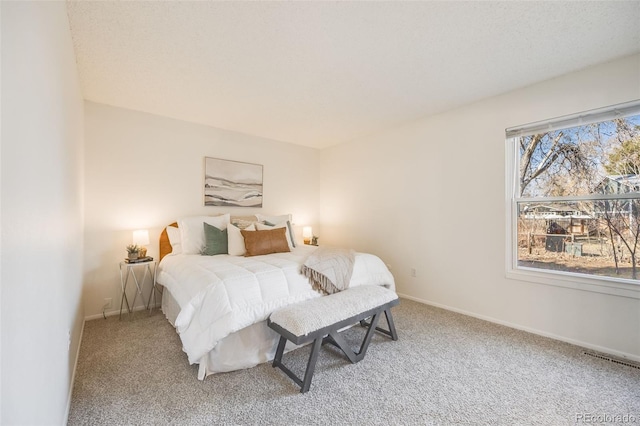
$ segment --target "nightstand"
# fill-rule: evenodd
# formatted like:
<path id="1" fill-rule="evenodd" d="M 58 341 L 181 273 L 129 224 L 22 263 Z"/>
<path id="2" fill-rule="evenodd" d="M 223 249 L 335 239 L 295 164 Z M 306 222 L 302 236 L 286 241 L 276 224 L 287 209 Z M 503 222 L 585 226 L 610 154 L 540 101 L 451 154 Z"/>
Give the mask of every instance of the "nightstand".
<path id="1" fill-rule="evenodd" d="M 130 263 L 124 261 L 120 262 L 119 266 L 121 282 L 121 290 L 122 292 L 120 310 L 120 320 L 122 313 L 123 303 L 126 304 L 127 312 L 132 315 L 136 300 L 139 294 L 144 303 L 143 289 L 146 281 L 151 281 L 151 288 L 148 301 L 144 308 L 150 311 L 150 302 L 152 293 L 155 293 L 157 263 L 154 259 L 146 262 Z M 129 305 L 126 289 L 131 276 L 136 286 L 133 300 Z M 141 271 L 143 274 L 141 278 L 138 277 Z M 138 271 L 138 276 L 136 273 L 136 268 Z"/>

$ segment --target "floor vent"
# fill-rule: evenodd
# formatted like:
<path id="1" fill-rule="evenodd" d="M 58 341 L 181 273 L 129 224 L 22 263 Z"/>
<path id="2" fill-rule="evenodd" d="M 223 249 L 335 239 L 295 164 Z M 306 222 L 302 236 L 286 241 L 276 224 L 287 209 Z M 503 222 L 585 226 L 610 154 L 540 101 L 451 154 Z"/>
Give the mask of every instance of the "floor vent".
<path id="1" fill-rule="evenodd" d="M 597 353 L 598 352 L 585 351 L 584 354 L 593 357 L 608 361 L 614 363 L 626 366 L 633 368 L 640 369 L 640 364 L 636 362 L 619 358 L 613 357 L 609 355 Z"/>

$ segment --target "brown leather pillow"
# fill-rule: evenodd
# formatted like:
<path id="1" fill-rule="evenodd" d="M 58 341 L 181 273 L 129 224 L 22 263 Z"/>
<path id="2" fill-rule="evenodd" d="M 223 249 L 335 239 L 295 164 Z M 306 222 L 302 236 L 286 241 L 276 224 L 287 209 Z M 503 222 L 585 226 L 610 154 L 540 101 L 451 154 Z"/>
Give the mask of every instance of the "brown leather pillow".
<path id="1" fill-rule="evenodd" d="M 276 229 L 256 231 L 250 231 L 240 230 L 244 238 L 246 250 L 245 257 L 252 256 L 284 252 L 291 252 L 286 237 L 286 228 L 276 228 Z"/>

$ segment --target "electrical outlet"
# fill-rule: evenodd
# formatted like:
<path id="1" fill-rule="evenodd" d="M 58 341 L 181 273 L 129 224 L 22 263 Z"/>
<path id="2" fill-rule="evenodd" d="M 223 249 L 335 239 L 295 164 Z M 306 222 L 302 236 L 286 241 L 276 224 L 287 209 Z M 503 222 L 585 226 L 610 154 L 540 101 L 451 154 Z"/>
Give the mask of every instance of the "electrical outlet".
<path id="1" fill-rule="evenodd" d="M 104 301 L 103 309 L 109 309 L 113 307 L 112 300 L 112 298 L 105 298 Z"/>
<path id="2" fill-rule="evenodd" d="M 417 277 L 417 272 L 416 268 L 411 268 L 411 277 Z"/>

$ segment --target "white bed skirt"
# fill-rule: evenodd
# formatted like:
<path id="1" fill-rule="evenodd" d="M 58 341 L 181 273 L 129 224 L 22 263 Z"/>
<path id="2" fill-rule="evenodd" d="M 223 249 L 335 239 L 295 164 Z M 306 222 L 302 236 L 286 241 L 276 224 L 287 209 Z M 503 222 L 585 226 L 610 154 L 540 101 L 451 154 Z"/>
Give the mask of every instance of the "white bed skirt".
<path id="1" fill-rule="evenodd" d="M 233 333 L 221 340 L 212 351 L 200 359 L 199 363 L 198 379 L 202 380 L 212 374 L 250 368 L 262 363 L 273 360 L 279 339 L 279 335 L 267 326 L 266 321 L 262 321 Z M 179 305 L 168 289 L 164 288 L 162 299 L 162 311 L 173 326 L 180 311 Z M 288 341 L 285 352 L 299 347 Z"/>

